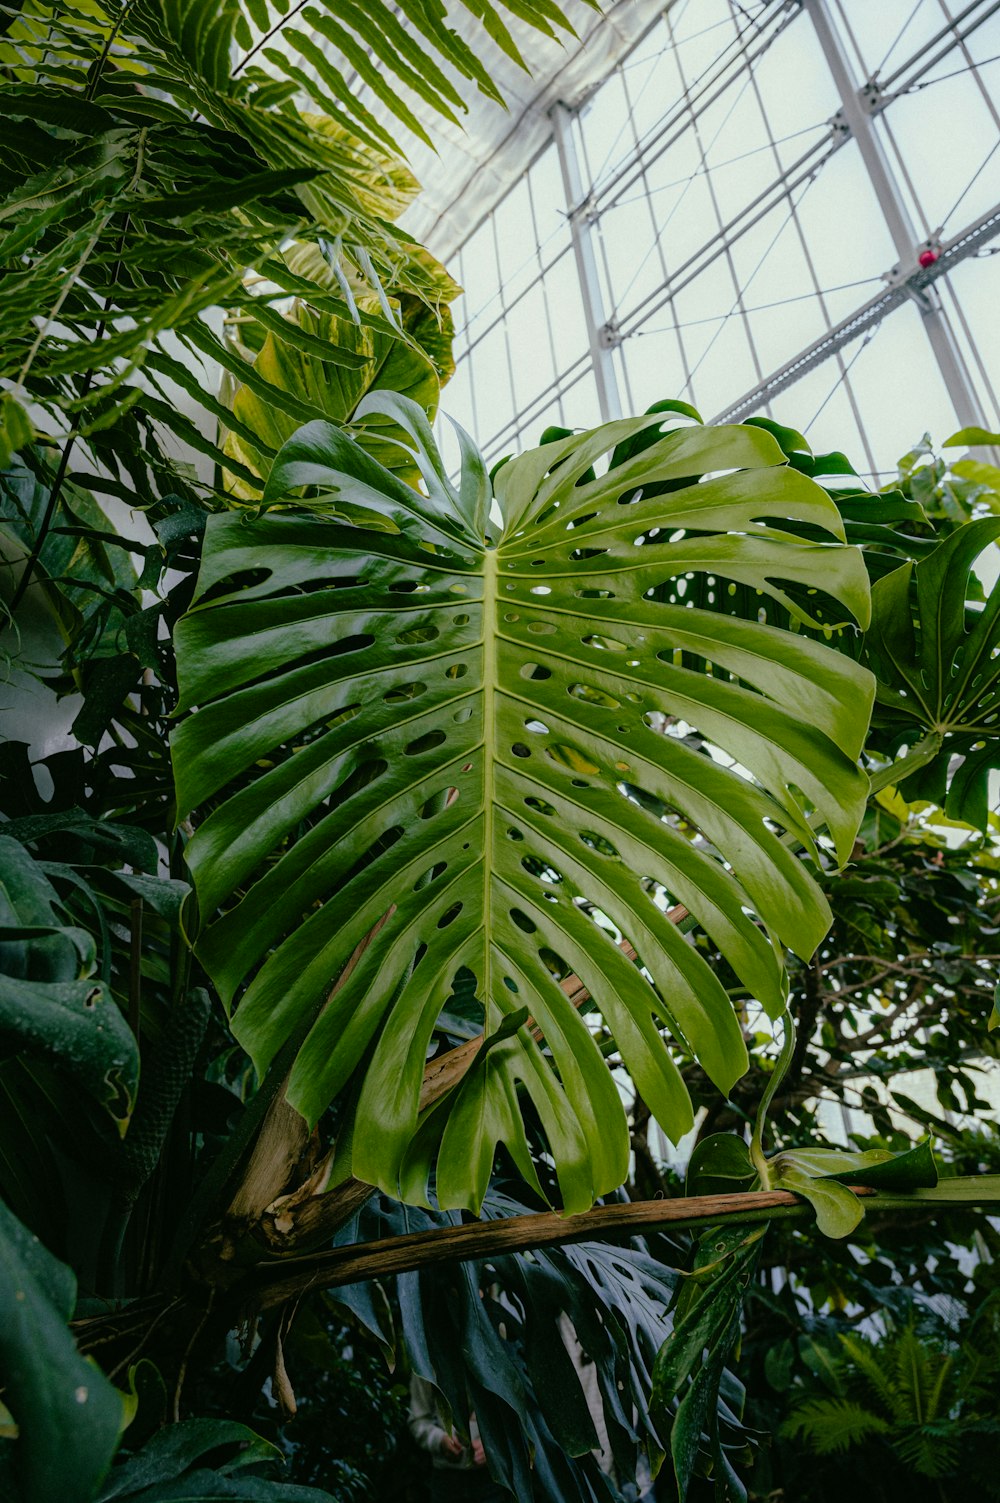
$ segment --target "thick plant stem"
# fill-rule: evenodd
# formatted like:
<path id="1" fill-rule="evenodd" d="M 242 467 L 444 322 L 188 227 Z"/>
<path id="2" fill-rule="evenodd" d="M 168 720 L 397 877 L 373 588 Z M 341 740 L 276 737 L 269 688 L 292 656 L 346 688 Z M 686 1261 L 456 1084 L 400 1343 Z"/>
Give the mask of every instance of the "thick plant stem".
<path id="1" fill-rule="evenodd" d="M 180 1277 L 184 1261 L 204 1223 L 224 1210 L 226 1193 L 232 1196 L 232 1182 L 248 1155 L 252 1156 L 277 1098 L 283 1093 L 291 1064 L 314 1018 L 310 1015 L 290 1038 L 274 1060 L 239 1123 L 198 1187 L 178 1227 L 164 1268 L 163 1283 L 170 1289 Z M 331 997 L 345 983 L 370 943 L 374 940 L 391 915 L 390 909 L 359 944 L 331 990 Z"/>
<path id="2" fill-rule="evenodd" d="M 943 743 L 943 737 L 939 731 L 928 731 L 919 742 L 908 751 L 906 755 L 870 776 L 871 794 L 879 792 L 886 787 L 895 785 L 930 763 L 940 750 Z"/>
<path id="3" fill-rule="evenodd" d="M 783 1017 L 784 1035 L 780 1052 L 760 1103 L 749 1149 L 749 1155 L 758 1175 L 761 1189 L 766 1191 L 770 1189 L 770 1170 L 763 1146 L 763 1138 L 768 1110 L 787 1072 L 795 1050 L 795 1029 L 790 1013 L 786 1011 Z"/>
<path id="4" fill-rule="evenodd" d="M 603 1206 L 569 1217 L 554 1212 L 475 1222 L 359 1244 L 259 1265 L 242 1286 L 247 1302 L 266 1309 L 308 1291 L 397 1274 L 445 1262 L 498 1257 L 542 1247 L 633 1236 L 661 1228 L 678 1230 L 720 1225 L 755 1225 L 776 1219 L 812 1220 L 813 1209 L 789 1191 L 767 1190 Z M 871 1212 L 913 1214 L 1000 1207 L 1000 1175 L 983 1175 L 944 1180 L 935 1189 L 893 1193 L 860 1186 L 851 1187 Z"/>

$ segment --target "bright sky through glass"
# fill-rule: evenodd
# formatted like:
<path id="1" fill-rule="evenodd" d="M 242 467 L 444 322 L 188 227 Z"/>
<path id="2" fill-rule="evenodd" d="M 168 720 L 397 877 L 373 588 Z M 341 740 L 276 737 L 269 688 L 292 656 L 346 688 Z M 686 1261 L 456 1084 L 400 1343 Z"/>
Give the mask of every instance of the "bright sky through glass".
<path id="1" fill-rule="evenodd" d="M 570 131 L 585 188 L 603 321 L 612 327 L 612 364 L 623 411 L 639 412 L 663 397 L 683 397 L 711 419 L 882 290 L 898 256 L 857 146 L 836 129 L 840 99 L 808 13 L 773 0 L 678 0 L 576 115 Z M 457 304 L 459 371 L 444 393 L 443 409 L 473 434 L 491 461 L 536 442 L 548 423 L 582 428 L 602 420 L 558 157 L 554 143 L 546 148 L 463 247 L 453 269 L 466 291 Z M 826 0 L 858 86 L 875 76 L 890 100 L 873 124 L 918 236 L 949 240 L 1000 202 L 1000 3 L 945 0 Z M 926 429 L 940 442 L 959 425 L 916 304 L 906 302 L 758 411 L 804 430 L 816 451 L 843 449 L 861 471 L 887 471 Z M 1000 266 L 994 241 L 936 282 L 985 421 L 1000 428 Z M 450 459 L 455 453 L 443 423 L 441 438 Z"/>

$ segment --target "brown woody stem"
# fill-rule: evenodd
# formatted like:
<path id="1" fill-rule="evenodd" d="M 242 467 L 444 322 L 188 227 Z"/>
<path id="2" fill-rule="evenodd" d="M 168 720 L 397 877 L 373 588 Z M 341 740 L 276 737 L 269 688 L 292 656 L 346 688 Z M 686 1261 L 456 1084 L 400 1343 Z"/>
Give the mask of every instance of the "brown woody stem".
<path id="1" fill-rule="evenodd" d="M 395 1275 L 446 1262 L 494 1258 L 536 1248 L 640 1234 L 661 1228 L 694 1229 L 723 1224 L 752 1225 L 779 1219 L 811 1219 L 813 1209 L 789 1191 L 771 1190 L 599 1206 L 576 1216 L 542 1213 L 464 1224 L 368 1242 L 259 1265 L 250 1276 L 254 1303 L 265 1309 L 315 1288 L 330 1288 L 364 1280 Z M 935 1190 L 892 1193 L 852 1185 L 854 1193 L 869 1200 L 871 1212 L 942 1212 L 1000 1206 L 996 1176 L 984 1176 L 980 1194 L 968 1193 L 976 1188 L 976 1177 L 943 1181 Z"/>

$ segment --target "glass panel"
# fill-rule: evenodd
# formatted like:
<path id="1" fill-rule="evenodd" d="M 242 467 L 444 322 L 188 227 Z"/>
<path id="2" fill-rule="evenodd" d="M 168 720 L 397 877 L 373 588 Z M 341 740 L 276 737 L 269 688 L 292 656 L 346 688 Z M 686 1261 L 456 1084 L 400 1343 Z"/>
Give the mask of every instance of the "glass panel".
<path id="1" fill-rule="evenodd" d="M 440 408 L 457 422 L 470 434 L 474 434 L 478 426 L 471 380 L 472 366 L 468 360 L 459 363 L 453 376 L 442 390 Z M 442 431 L 450 432 L 450 425 L 444 425 Z"/>
<path id="2" fill-rule="evenodd" d="M 723 407 L 757 382 L 759 375 L 752 357 L 743 320 L 734 314 L 712 325 L 706 325 L 693 332 L 701 336 L 689 346 L 690 384 L 678 393 L 682 398 L 693 402 L 708 420 Z"/>
<path id="3" fill-rule="evenodd" d="M 568 251 L 544 278 L 545 298 L 558 370 L 566 370 L 588 349 L 588 339 L 583 312 L 583 304 L 573 255 Z"/>
<path id="4" fill-rule="evenodd" d="M 500 273 L 500 290 L 503 303 L 509 307 L 538 274 L 537 251 L 531 203 L 526 177 L 522 178 L 504 200 L 503 211 L 495 216 L 497 245 Z"/>
<path id="5" fill-rule="evenodd" d="M 506 334 L 502 323 L 484 337 L 469 357 L 470 377 L 473 384 L 477 419 L 477 439 L 481 442 L 499 431 L 514 415 L 514 402 L 511 387 Z"/>
<path id="6" fill-rule="evenodd" d="M 467 337 L 471 340 L 484 330 L 499 309 L 499 278 L 493 222 L 495 216 L 491 216 L 466 242 L 462 251 L 462 284 L 464 289 L 463 308 L 466 324 Z"/>
<path id="7" fill-rule="evenodd" d="M 601 280 L 602 318 L 618 317 L 627 336 L 613 357 L 625 408 L 639 412 L 657 399 L 687 394 L 709 419 L 879 293 L 899 258 L 855 142 L 840 145 L 829 125 L 838 108 L 837 92 L 807 13 L 759 0 L 678 0 L 598 90 L 572 125 L 584 182 L 599 177 L 594 248 Z M 550 145 L 464 247 L 456 270 L 468 291 L 455 311 L 469 323 L 456 349 L 471 349 L 445 402 L 497 456 L 534 443 L 549 422 L 585 427 L 600 420 L 584 311 L 556 149 Z M 964 48 L 957 40 L 926 74 L 912 57 L 947 20 L 946 0 L 828 0 L 860 83 L 879 68 L 896 90 L 876 124 L 905 197 L 912 190 L 928 217 L 919 234 L 944 223 L 946 237 L 994 206 L 1000 190 L 1000 110 L 1000 12 L 971 31 Z M 941 438 L 957 426 L 920 314 L 910 302 L 886 316 L 880 328 L 803 376 L 774 402 L 775 416 L 807 430 L 818 448 L 843 447 L 860 467 L 886 469 L 929 427 Z M 993 337 L 1000 261 L 975 259 L 956 267 L 941 290 L 990 423 L 995 422 L 1000 360 Z M 967 29 L 987 8 L 984 0 L 959 23 Z"/>
<path id="8" fill-rule="evenodd" d="M 838 109 L 840 101 L 813 28 L 805 14 L 799 14 L 761 56 L 754 68 L 756 88 L 762 100 L 773 136 L 781 139 L 806 127 L 828 122 Z M 794 159 L 795 152 L 788 152 L 788 159 Z"/>
<path id="9" fill-rule="evenodd" d="M 507 330 L 512 359 L 514 386 L 518 410 L 522 409 L 528 401 L 553 382 L 556 374 L 547 332 L 545 302 L 542 285 L 537 282 L 508 313 Z"/>
<path id="10" fill-rule="evenodd" d="M 667 23 L 674 36 L 681 65 L 688 80 L 693 82 L 717 65 L 722 56 L 731 56 L 739 50 L 733 43 L 733 7 L 725 0 L 698 0 L 697 4 L 688 4 L 677 17 L 668 11 Z M 740 31 L 753 36 L 754 11 L 758 16 L 765 7 L 759 5 L 745 8 L 744 16 L 738 18 Z"/>
<path id="11" fill-rule="evenodd" d="M 841 0 L 842 12 L 860 54 L 861 72 L 864 78 L 886 75 L 920 50 L 941 28 L 945 20 L 936 0 L 880 0 L 876 6 L 869 0 Z"/>
<path id="12" fill-rule="evenodd" d="M 956 427 L 953 409 L 915 306 L 908 304 L 889 315 L 865 347 L 859 342 L 842 352 L 850 368 L 849 379 L 864 419 L 878 467 L 890 470 L 925 430 L 944 438 Z M 814 418 L 807 409 L 802 416 L 810 442 L 819 449 L 843 446 L 836 429 L 837 406 L 832 402 Z M 838 378 L 834 364 L 827 362 L 816 374 L 830 392 Z M 798 392 L 796 387 L 782 399 Z"/>
<path id="13" fill-rule="evenodd" d="M 623 306 L 631 307 L 663 283 L 663 267 L 659 252 L 657 227 L 649 212 L 648 202 L 637 196 L 619 204 L 600 221 L 600 237 L 609 291 L 606 295 L 606 304 L 610 313 Z"/>
<path id="14" fill-rule="evenodd" d="M 585 106 L 580 117 L 587 170 L 586 177 L 590 185 L 598 185 L 612 167 L 629 154 L 634 146 L 629 114 L 629 102 L 620 72 L 616 70 L 605 82 Z"/>
<path id="15" fill-rule="evenodd" d="M 699 174 L 673 195 L 663 194 L 668 206 L 659 221 L 660 240 L 668 271 L 672 276 L 703 247 L 716 230 L 716 222 L 706 178 Z M 625 284 L 616 289 L 616 299 L 624 317 L 641 301 L 633 292 L 644 268 L 640 259 L 635 263 Z M 605 229 L 606 236 L 612 234 L 614 229 Z"/>
<path id="16" fill-rule="evenodd" d="M 593 373 L 588 369 L 567 388 L 563 396 L 564 425 L 573 428 L 588 428 L 598 426 L 601 421 L 600 407 Z M 536 425 L 539 434 L 547 423 L 543 422 Z"/>
<path id="17" fill-rule="evenodd" d="M 878 279 L 895 265 L 895 249 L 855 143 L 850 142 L 826 161 L 814 183 L 801 199 L 797 212 L 821 288 L 825 290 L 864 278 Z M 873 284 L 870 293 L 860 288 L 857 306 L 878 288 Z"/>
<path id="18" fill-rule="evenodd" d="M 535 224 L 536 241 L 543 264 L 549 262 L 569 240 L 569 227 L 557 152 L 554 145 L 550 145 L 539 157 L 528 174 Z"/>
<path id="19" fill-rule="evenodd" d="M 988 104 L 966 71 L 945 79 L 941 76 L 963 66 L 961 51 L 954 50 L 934 71 L 940 77 L 933 89 L 896 98 L 885 122 L 877 122 L 883 137 L 888 123 L 910 177 L 915 181 L 924 217 L 917 227 L 921 235 L 940 229 L 948 239 L 995 205 L 1000 197 L 1000 130 Z M 1000 68 L 986 69 L 984 77 L 1000 85 Z M 994 36 L 994 49 L 1000 53 L 1000 14 Z M 991 85 L 990 96 L 996 109 L 996 90 Z"/>
<path id="20" fill-rule="evenodd" d="M 686 375 L 676 334 L 665 330 L 647 333 L 643 332 L 626 342 L 622 349 L 622 356 L 627 369 L 633 409 L 637 413 L 641 413 L 655 401 L 680 397 L 685 388 Z"/>
<path id="21" fill-rule="evenodd" d="M 835 449 L 843 452 L 867 482 L 879 483 L 878 478 L 863 473 L 868 469 L 866 451 L 850 400 L 848 383 L 858 366 L 854 364 L 846 378 L 836 361 L 829 361 L 780 394 L 771 405 L 770 414 L 774 419 L 804 432 L 815 453 L 824 453 Z M 845 353 L 844 367 L 848 366 L 857 347 L 853 347 Z M 893 457 L 882 461 L 886 470 L 894 469 Z M 867 351 L 859 359 L 867 358 Z"/>
<path id="22" fill-rule="evenodd" d="M 632 123 L 632 138 L 629 144 L 633 145 L 636 138 L 640 143 L 661 119 L 670 97 L 666 92 L 669 66 L 666 55 L 671 45 L 665 24 L 661 20 L 622 66 L 621 71 L 628 96 Z"/>
<path id="23" fill-rule="evenodd" d="M 983 258 L 970 258 L 950 272 L 947 279 L 948 287 L 942 289 L 946 304 L 950 308 L 949 290 L 957 302 L 974 343 L 973 358 L 974 371 L 984 399 L 984 415 L 992 431 L 1000 431 L 1000 342 L 995 337 L 996 311 L 1000 301 L 1000 255 L 991 253 L 993 248 L 988 248 Z"/>

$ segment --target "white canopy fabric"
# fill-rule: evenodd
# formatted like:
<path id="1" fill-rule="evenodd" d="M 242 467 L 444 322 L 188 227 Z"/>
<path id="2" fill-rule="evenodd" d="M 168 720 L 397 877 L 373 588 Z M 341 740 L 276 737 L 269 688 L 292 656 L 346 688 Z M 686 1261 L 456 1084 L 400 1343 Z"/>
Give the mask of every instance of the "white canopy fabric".
<path id="1" fill-rule="evenodd" d="M 563 32 L 561 41 L 552 40 L 508 16 L 509 29 L 532 73 L 525 73 L 486 37 L 482 23 L 465 10 L 451 13 L 452 26 L 477 49 L 509 107 L 505 109 L 471 89 L 469 81 L 452 76 L 470 105 L 463 126 L 455 126 L 411 95 L 407 102 L 435 144 L 436 152 L 388 118 L 386 109 L 368 95 L 364 100 L 401 143 L 424 190 L 400 223 L 445 263 L 510 187 L 552 135 L 547 112 L 558 101 L 577 107 L 667 8 L 666 0 L 616 0 L 599 13 L 581 0 L 564 0 L 563 10 L 578 35 Z"/>

